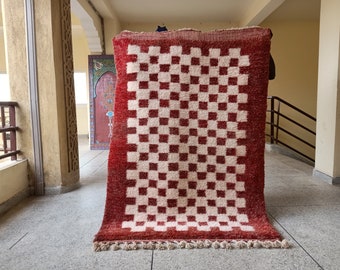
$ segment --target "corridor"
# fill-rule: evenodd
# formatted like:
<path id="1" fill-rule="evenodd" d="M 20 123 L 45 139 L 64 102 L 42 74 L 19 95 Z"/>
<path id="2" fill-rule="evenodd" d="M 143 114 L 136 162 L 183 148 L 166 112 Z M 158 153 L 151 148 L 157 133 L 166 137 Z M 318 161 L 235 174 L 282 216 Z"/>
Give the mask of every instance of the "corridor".
<path id="1" fill-rule="evenodd" d="M 0 218 L 0 269 L 9 270 L 32 269 L 127 269 L 150 270 L 185 269 L 191 270 L 212 269 L 304 269 L 309 270 L 320 269 L 331 270 L 339 269 L 340 263 L 340 186 L 332 186 L 312 176 L 312 167 L 302 162 L 274 152 L 266 152 L 266 186 L 265 191 L 267 211 L 272 223 L 293 246 L 289 249 L 251 249 L 229 250 L 202 249 L 165 251 L 159 250 L 118 251 L 94 252 L 92 248 L 93 237 L 100 227 L 104 209 L 106 189 L 107 161 L 108 151 L 90 151 L 87 139 L 81 139 L 79 144 L 81 185 L 78 190 L 60 195 L 40 197 L 30 197 Z"/>

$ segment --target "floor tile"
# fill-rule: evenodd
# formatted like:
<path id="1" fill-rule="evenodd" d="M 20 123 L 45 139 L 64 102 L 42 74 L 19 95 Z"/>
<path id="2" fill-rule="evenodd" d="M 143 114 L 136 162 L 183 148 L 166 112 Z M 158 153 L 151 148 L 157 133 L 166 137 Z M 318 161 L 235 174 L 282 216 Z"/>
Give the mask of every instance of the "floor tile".
<path id="1" fill-rule="evenodd" d="M 271 207 L 267 210 L 273 218 L 289 233 L 290 237 L 296 241 L 305 251 L 307 253 L 325 269 L 339 269 L 340 263 L 340 247 L 339 243 L 340 237 L 340 215 L 340 204 L 335 205 L 329 205 L 313 206 L 313 205 L 289 207 Z"/>
<path id="2" fill-rule="evenodd" d="M 81 187 L 74 191 L 59 195 L 39 197 L 31 197 L 0 217 L 0 270 L 43 269 L 146 269 L 152 270 L 191 269 L 199 270 L 204 269 L 302 269 L 311 270 L 318 269 L 331 270 L 339 269 L 340 261 L 340 247 L 338 243 L 340 236 L 340 199 L 340 186 L 331 185 L 313 176 L 313 167 L 305 163 L 274 152 L 265 152 L 265 199 L 269 219 L 284 238 L 292 242 L 292 249 L 238 249 L 232 250 L 204 249 L 160 251 L 160 250 L 119 251 L 93 252 L 92 241 L 100 226 L 103 217 L 106 194 L 107 166 L 108 150 L 89 151 L 88 140 L 82 140 L 79 148 L 80 158 Z"/>
<path id="3" fill-rule="evenodd" d="M 186 250 L 159 251 L 155 251 L 153 261 L 153 270 L 160 270 L 185 269 L 190 270 L 217 269 L 259 269 L 264 270 L 269 269 L 310 269 L 308 270 L 320 269 L 314 261 L 299 248 L 286 249 L 288 250 L 276 249 L 267 250 L 263 249 L 216 250 L 212 249 Z"/>

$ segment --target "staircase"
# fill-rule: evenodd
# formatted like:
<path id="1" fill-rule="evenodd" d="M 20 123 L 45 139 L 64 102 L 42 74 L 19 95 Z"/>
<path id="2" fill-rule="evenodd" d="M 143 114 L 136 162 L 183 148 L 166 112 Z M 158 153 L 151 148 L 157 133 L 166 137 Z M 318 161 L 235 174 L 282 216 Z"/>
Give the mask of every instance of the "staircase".
<path id="1" fill-rule="evenodd" d="M 315 156 L 316 118 L 300 109 L 288 102 L 276 96 L 268 96 L 266 123 L 266 142 L 271 145 L 275 145 L 279 146 L 312 163 L 315 163 Z"/>

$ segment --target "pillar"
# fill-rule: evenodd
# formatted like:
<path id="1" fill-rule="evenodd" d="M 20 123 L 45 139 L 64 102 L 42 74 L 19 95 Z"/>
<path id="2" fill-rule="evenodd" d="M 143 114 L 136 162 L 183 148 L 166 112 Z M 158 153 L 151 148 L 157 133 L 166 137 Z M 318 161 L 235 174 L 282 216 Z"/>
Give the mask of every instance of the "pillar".
<path id="1" fill-rule="evenodd" d="M 4 38 L 4 45 L 5 49 L 7 73 L 9 78 L 9 84 L 11 95 L 11 100 L 18 102 L 19 106 L 16 110 L 16 122 L 20 129 L 17 133 L 17 147 L 22 151 L 18 158 L 27 158 L 30 163 L 28 170 L 29 180 L 29 186 L 33 187 L 32 177 L 34 174 L 34 164 L 32 138 L 31 134 L 32 134 L 30 113 L 30 109 L 27 74 L 28 65 L 27 64 L 27 60 L 25 18 L 25 12 L 24 1 L 20 0 L 15 0 L 11 1 L 1 1 L 2 7 Z"/>
<path id="2" fill-rule="evenodd" d="M 39 111 L 43 173 L 45 190 L 45 194 L 53 194 L 65 192 L 75 189 L 79 186 L 79 164 L 75 98 L 73 78 L 73 67 L 70 0 L 34 0 L 35 33 L 36 55 L 36 70 Z M 7 56 L 7 63 L 12 99 L 19 102 L 18 123 L 22 129 L 18 142 L 24 157 L 28 158 L 31 176 L 34 180 L 34 151 L 31 143 L 34 139 L 30 128 L 33 123 L 30 117 L 30 111 L 27 68 L 27 60 L 24 1 L 19 0 L 2 1 L 3 5 L 6 50 Z"/>
<path id="3" fill-rule="evenodd" d="M 340 18 L 338 12 L 340 9 L 340 1 L 336 0 L 321 0 L 320 25 L 319 58 L 318 86 L 317 107 L 317 116 L 316 157 L 314 174 L 321 177 L 328 182 L 333 184 L 340 183 L 340 97 L 339 93 L 340 71 L 339 67 L 340 63 L 339 59 L 340 55 Z"/>

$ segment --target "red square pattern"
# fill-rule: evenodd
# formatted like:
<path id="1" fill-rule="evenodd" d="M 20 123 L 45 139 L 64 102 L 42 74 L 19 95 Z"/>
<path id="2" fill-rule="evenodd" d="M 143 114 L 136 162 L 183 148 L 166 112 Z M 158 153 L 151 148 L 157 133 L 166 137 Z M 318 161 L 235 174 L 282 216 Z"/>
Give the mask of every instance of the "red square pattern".
<path id="1" fill-rule="evenodd" d="M 222 56 L 220 48 L 211 48 L 208 55 L 202 55 L 200 48 L 191 48 L 190 54 L 182 54 L 182 46 L 170 46 L 168 52 L 163 52 L 156 46 L 141 49 L 138 45 L 128 45 L 128 55 L 137 56 L 127 63 L 127 74 L 138 74 L 128 81 L 127 89 L 129 93 L 128 107 L 129 117 L 127 121 L 128 131 L 127 139 L 128 149 L 127 192 L 126 196 L 125 217 L 122 227 L 135 232 L 142 232 L 148 229 L 161 232 L 170 229 L 180 231 L 188 231 L 191 227 L 203 232 L 212 230 L 229 231 L 238 228 L 243 231 L 254 231 L 253 227 L 248 224 L 248 217 L 245 213 L 246 200 L 238 194 L 245 191 L 245 184 L 236 177 L 245 173 L 246 168 L 240 157 L 246 156 L 246 146 L 241 144 L 246 135 L 246 130 L 239 128 L 239 123 L 247 122 L 248 112 L 239 108 L 248 102 L 248 95 L 239 91 L 240 85 L 248 85 L 248 75 L 240 72 L 241 68 L 250 65 L 248 55 L 242 55 L 240 48 L 232 48 Z"/>

